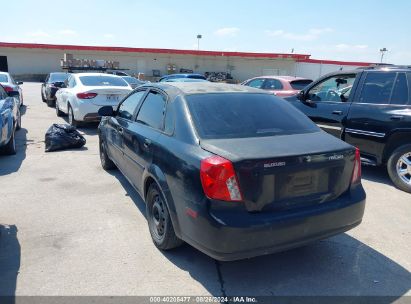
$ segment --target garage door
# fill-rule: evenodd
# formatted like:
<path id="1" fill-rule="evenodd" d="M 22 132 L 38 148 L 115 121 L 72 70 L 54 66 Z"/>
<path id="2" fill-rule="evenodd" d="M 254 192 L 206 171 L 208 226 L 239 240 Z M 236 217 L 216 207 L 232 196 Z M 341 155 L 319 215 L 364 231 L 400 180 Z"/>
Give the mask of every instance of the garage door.
<path id="1" fill-rule="evenodd" d="M 0 71 L 7 72 L 8 72 L 8 69 L 7 56 L 0 56 Z"/>

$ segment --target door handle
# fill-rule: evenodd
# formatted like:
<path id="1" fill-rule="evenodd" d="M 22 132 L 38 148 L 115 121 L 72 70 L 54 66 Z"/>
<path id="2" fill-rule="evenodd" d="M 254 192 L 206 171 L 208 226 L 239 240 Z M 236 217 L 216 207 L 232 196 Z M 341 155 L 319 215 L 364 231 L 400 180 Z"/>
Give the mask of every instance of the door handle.
<path id="1" fill-rule="evenodd" d="M 401 115 L 393 115 L 389 118 L 392 120 L 398 121 L 403 119 L 404 117 Z"/>
<path id="2" fill-rule="evenodd" d="M 343 111 L 336 111 L 338 110 L 334 111 L 331 113 L 334 115 L 342 115 L 343 113 Z"/>
<path id="3" fill-rule="evenodd" d="M 123 134 L 124 131 L 122 127 L 118 127 L 117 130 L 119 133 L 119 134 Z"/>
<path id="4" fill-rule="evenodd" d="M 146 138 L 144 141 L 144 146 L 145 148 L 149 148 L 151 144 L 151 140 L 150 140 Z"/>

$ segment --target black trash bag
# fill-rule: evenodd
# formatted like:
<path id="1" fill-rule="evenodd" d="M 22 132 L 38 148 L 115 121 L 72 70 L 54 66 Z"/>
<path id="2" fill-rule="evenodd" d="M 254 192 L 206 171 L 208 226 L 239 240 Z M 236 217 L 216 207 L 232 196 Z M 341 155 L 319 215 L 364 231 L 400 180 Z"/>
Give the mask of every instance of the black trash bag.
<path id="1" fill-rule="evenodd" d="M 45 151 L 48 152 L 67 149 L 78 148 L 83 147 L 86 143 L 86 139 L 78 132 L 76 128 L 70 125 L 66 124 L 53 124 L 47 131 L 45 135 Z"/>

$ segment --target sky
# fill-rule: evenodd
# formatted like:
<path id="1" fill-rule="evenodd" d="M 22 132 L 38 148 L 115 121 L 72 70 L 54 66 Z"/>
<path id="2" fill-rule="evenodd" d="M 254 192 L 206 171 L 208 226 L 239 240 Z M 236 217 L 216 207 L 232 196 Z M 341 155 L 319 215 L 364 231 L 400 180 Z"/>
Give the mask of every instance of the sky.
<path id="1" fill-rule="evenodd" d="M 1 19 L 0 42 L 17 42 L 159 48 L 186 49 L 197 49 L 197 34 L 201 34 L 200 49 L 205 50 L 281 53 L 290 53 L 293 48 L 295 53 L 308 54 L 315 59 L 376 62 L 380 61 L 380 49 L 384 47 L 388 49 L 383 62 L 399 64 L 411 64 L 411 0 L 313 0 L 309 1 L 297 0 L 288 1 L 268 0 L 206 0 L 200 1 L 190 0 L 153 0 L 149 1 L 118 0 L 112 1 L 78 0 L 62 1 L 20 0 L 1 3 L 4 12 L 18 12 L 17 14 L 3 13 Z"/>

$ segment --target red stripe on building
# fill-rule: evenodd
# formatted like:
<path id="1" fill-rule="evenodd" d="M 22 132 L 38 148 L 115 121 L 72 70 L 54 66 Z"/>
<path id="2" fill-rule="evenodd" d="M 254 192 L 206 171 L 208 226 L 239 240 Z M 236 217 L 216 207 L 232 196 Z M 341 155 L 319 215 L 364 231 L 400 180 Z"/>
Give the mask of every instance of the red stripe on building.
<path id="1" fill-rule="evenodd" d="M 223 56 L 230 57 L 239 57 L 281 59 L 308 60 L 311 55 L 303 54 L 268 53 L 238 52 L 203 51 L 189 50 L 167 49 L 145 48 L 117 47 L 93 46 L 65 45 L 46 44 L 24 43 L 16 43 L 0 42 L 0 47 L 14 48 L 37 49 L 63 50 L 66 51 L 89 51 L 114 52 L 137 53 L 167 54 L 180 55 L 210 56 L 219 57 Z"/>

